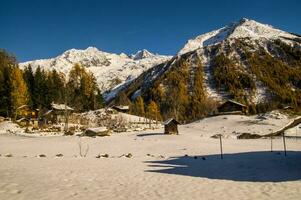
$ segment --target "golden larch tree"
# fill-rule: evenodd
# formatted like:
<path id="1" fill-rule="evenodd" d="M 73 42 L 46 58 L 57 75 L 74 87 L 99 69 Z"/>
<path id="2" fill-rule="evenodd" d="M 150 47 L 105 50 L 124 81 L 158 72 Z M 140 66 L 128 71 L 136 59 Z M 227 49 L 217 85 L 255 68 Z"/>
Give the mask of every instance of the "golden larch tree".
<path id="1" fill-rule="evenodd" d="M 22 72 L 19 68 L 15 67 L 12 69 L 11 88 L 11 104 L 14 110 L 23 105 L 27 105 L 28 103 L 29 98 L 28 93 L 28 89 L 26 84 L 23 78 L 23 76 Z"/>

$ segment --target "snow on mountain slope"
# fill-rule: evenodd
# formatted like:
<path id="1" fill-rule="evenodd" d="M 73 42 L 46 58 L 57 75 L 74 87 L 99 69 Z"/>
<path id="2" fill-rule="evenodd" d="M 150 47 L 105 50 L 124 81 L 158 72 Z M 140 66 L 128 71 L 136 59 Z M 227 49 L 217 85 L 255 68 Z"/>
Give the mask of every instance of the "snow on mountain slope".
<path id="1" fill-rule="evenodd" d="M 293 45 L 296 44 L 296 41 L 300 41 L 300 37 L 294 34 L 289 33 L 275 28 L 269 25 L 264 24 L 248 19 L 244 18 L 236 22 L 228 25 L 222 28 L 200 35 L 193 39 L 189 40 L 184 46 L 178 53 L 179 56 L 189 52 L 197 51 L 202 60 L 205 70 L 205 75 L 204 79 L 208 94 L 212 97 L 219 100 L 224 98 L 224 94 L 221 92 L 217 92 L 212 84 L 212 80 L 210 72 L 211 65 L 210 60 L 216 56 L 209 53 L 204 53 L 212 50 L 211 46 L 212 47 L 218 44 L 222 44 L 219 47 L 221 51 L 231 51 L 230 55 L 237 60 L 242 61 L 239 54 L 239 50 L 230 50 L 228 45 L 226 48 L 225 45 L 228 44 L 235 43 L 235 40 L 241 39 L 250 44 L 254 46 L 255 50 L 262 48 L 269 54 L 271 54 L 271 49 L 268 49 L 268 43 L 275 40 L 279 39 L 287 44 Z M 256 82 L 256 90 L 253 101 L 256 103 L 263 101 L 266 95 L 267 90 L 261 82 Z M 297 46 L 301 47 L 300 42 Z"/>
<path id="2" fill-rule="evenodd" d="M 54 58 L 38 60 L 21 63 L 20 66 L 21 68 L 29 65 L 30 64 L 34 70 L 39 66 L 45 70 L 50 70 L 54 69 L 65 74 L 67 74 L 76 63 L 82 64 L 84 66 L 93 73 L 101 90 L 104 92 L 110 93 L 109 91 L 113 89 L 117 86 L 119 86 L 132 80 L 148 69 L 154 66 L 165 62 L 171 58 L 170 56 L 155 55 L 151 53 L 146 50 L 138 51 L 135 55 L 129 56 L 123 53 L 119 55 L 111 53 L 103 52 L 94 47 L 90 47 L 84 50 L 71 49 L 58 56 Z"/>
<path id="3" fill-rule="evenodd" d="M 274 28 L 270 25 L 262 24 L 253 20 L 244 18 L 237 22 L 233 23 L 226 26 L 220 29 L 216 30 L 200 35 L 195 38 L 188 41 L 183 48 L 179 51 L 179 55 L 207 46 L 216 44 L 221 42 L 227 39 L 242 38 L 249 38 L 253 40 L 264 39 L 277 39 L 279 38 L 283 40 L 287 38 L 296 38 L 296 36 L 281 30 Z"/>

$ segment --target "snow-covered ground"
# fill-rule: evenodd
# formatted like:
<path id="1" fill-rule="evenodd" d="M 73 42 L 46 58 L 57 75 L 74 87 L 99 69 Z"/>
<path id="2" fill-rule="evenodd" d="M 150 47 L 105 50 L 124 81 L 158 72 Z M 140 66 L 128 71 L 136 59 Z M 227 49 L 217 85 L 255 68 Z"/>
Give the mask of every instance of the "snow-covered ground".
<path id="1" fill-rule="evenodd" d="M 219 140 L 210 138 L 214 133 L 222 133 L 226 135 L 231 135 L 232 131 L 243 132 L 269 133 L 270 129 L 277 129 L 291 120 L 275 111 L 259 117 L 251 117 L 235 115 L 220 116 L 208 118 L 197 122 L 179 127 L 180 135 L 164 135 L 162 129 L 150 131 L 113 134 L 109 137 L 98 137 L 94 138 L 73 136 L 31 137 L 17 136 L 2 131 L 0 135 L 0 199 L 131 199 L 135 200 L 152 199 L 231 199 L 235 200 L 248 199 L 299 199 L 301 195 L 301 139 L 286 139 L 288 154 L 284 157 L 282 138 L 273 139 L 273 148 L 274 152 L 270 152 L 270 139 L 238 140 L 228 136 L 223 139 L 223 145 L 224 159 L 220 159 Z M 87 153 L 85 158 L 79 156 L 79 145 Z"/>
<path id="2" fill-rule="evenodd" d="M 235 138 L 239 135 L 243 133 L 247 133 L 260 135 L 264 135 L 269 134 L 275 132 L 279 130 L 285 126 L 293 120 L 284 114 L 282 114 L 278 111 L 274 111 L 261 115 L 248 116 L 242 115 L 223 115 L 206 118 L 202 120 L 197 121 L 193 123 L 182 126 L 195 132 L 198 132 L 201 136 L 206 137 L 210 137 L 217 134 L 222 134 L 226 138 Z"/>

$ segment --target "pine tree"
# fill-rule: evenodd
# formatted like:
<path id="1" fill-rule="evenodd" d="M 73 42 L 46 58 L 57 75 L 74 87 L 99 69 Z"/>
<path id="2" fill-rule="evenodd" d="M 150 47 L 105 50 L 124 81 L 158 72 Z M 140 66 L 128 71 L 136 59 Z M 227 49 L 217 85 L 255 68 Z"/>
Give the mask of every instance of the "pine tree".
<path id="1" fill-rule="evenodd" d="M 34 93 L 34 76 L 31 65 L 27 65 L 29 66 L 25 67 L 23 74 L 24 78 L 25 81 L 28 89 L 29 97 L 29 103 L 28 103 L 31 108 L 33 109 L 33 102 L 32 98 Z"/>
<path id="2" fill-rule="evenodd" d="M 152 99 L 157 102 L 159 103 L 166 100 L 165 99 L 164 91 L 161 84 L 155 83 L 153 87 L 152 86 L 149 93 L 150 95 L 150 99 Z"/>
<path id="3" fill-rule="evenodd" d="M 153 101 L 151 100 L 149 104 L 148 103 L 147 111 L 149 120 L 150 119 L 156 120 L 156 123 L 159 122 L 157 121 L 162 119 L 159 108 L 158 108 L 157 104 Z"/>
<path id="4" fill-rule="evenodd" d="M 49 108 L 51 103 L 49 100 L 48 95 L 47 80 L 47 76 L 44 70 L 41 70 L 40 66 L 39 65 L 35 72 L 34 77 L 34 88 L 32 98 L 32 100 L 34 108 L 40 108 L 38 109 L 45 108 Z"/>
<path id="5" fill-rule="evenodd" d="M 140 96 L 139 96 L 135 99 L 134 106 L 134 114 L 135 114 L 139 116 L 145 117 L 145 113 L 144 104 L 143 98 Z"/>
<path id="6" fill-rule="evenodd" d="M 11 80 L 13 79 L 12 74 L 12 70 L 17 67 L 17 63 L 15 57 L 9 54 L 4 50 L 0 50 L 0 115 L 6 116 L 10 116 L 12 114 L 11 97 Z"/>
<path id="7" fill-rule="evenodd" d="M 64 83 L 65 81 L 63 76 L 57 73 L 57 72 L 55 69 L 50 72 L 48 72 L 47 77 L 47 87 L 48 92 L 47 97 L 48 95 L 48 99 L 47 101 L 49 102 L 64 103 L 64 91 L 65 91 L 64 87 Z"/>
<path id="8" fill-rule="evenodd" d="M 21 106 L 29 104 L 28 103 L 28 97 L 29 99 L 27 87 L 25 81 L 24 82 L 22 71 L 18 68 L 17 67 L 12 70 L 12 77 L 14 77 L 15 78 L 11 79 L 11 89 L 12 87 L 11 94 L 11 104 L 15 112 L 20 106 Z"/>
<path id="9" fill-rule="evenodd" d="M 123 91 L 119 93 L 115 100 L 115 104 L 118 105 L 131 105 L 131 102 L 127 96 L 124 91 Z"/>
<path id="10" fill-rule="evenodd" d="M 170 87 L 167 92 L 166 99 L 167 97 L 166 102 L 167 102 L 169 107 L 170 107 L 170 115 L 174 117 L 178 120 L 183 119 L 185 116 L 186 109 L 189 101 L 188 96 L 188 92 L 187 87 L 183 78 L 179 76 L 180 75 L 176 73 L 172 73 L 170 76 Z"/>
<path id="11" fill-rule="evenodd" d="M 202 66 L 199 66 L 196 70 L 194 79 L 194 83 L 192 95 L 191 100 L 191 119 L 197 119 L 203 117 L 205 113 L 205 109 L 206 105 L 205 106 L 206 95 L 205 90 L 203 84 L 203 77 L 204 77 L 203 73 Z"/>
<path id="12" fill-rule="evenodd" d="M 176 118 L 178 120 L 182 120 L 186 118 L 187 113 L 187 109 L 189 101 L 188 85 L 189 77 L 188 66 L 188 62 L 182 59 L 180 59 L 175 65 L 176 68 L 167 74 L 166 81 L 166 85 L 168 86 L 166 89 L 166 104 L 163 106 L 167 108 L 167 116 Z"/>
<path id="13" fill-rule="evenodd" d="M 105 104 L 104 101 L 102 94 L 99 88 L 97 86 L 96 93 L 94 99 L 94 103 L 95 101 L 94 106 L 95 104 L 94 109 L 96 109 L 103 108 Z"/>
<path id="14" fill-rule="evenodd" d="M 69 74 L 69 80 L 67 84 L 67 91 L 68 99 L 69 104 L 77 109 L 75 110 L 82 111 L 91 110 L 97 109 L 103 106 L 103 99 L 100 91 L 97 85 L 96 80 L 92 73 L 87 71 L 84 67 L 78 64 L 76 64 L 72 69 Z"/>

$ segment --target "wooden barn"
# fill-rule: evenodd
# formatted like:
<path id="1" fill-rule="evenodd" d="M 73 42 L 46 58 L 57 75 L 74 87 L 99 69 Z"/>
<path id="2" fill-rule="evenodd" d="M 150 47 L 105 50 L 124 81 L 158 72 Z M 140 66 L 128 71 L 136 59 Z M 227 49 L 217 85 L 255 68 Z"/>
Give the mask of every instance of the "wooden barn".
<path id="1" fill-rule="evenodd" d="M 171 118 L 167 120 L 163 123 L 164 127 L 164 134 L 179 134 L 178 129 L 178 124 L 181 124 L 178 121 L 172 118 Z"/>
<path id="2" fill-rule="evenodd" d="M 227 100 L 217 108 L 219 113 L 222 114 L 247 114 L 247 106 L 238 102 L 237 102 L 233 100 Z"/>

